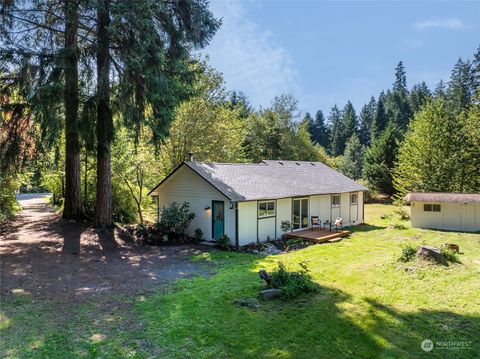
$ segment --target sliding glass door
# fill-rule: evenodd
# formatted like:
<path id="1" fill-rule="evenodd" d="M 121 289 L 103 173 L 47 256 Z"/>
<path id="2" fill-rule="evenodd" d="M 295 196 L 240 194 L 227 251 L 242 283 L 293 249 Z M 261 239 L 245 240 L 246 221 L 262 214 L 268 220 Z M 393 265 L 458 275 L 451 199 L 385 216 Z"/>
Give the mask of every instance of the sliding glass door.
<path id="1" fill-rule="evenodd" d="M 303 198 L 299 199 L 293 199 L 293 206 L 292 215 L 293 229 L 295 230 L 308 228 L 309 221 L 308 220 L 308 198 Z"/>

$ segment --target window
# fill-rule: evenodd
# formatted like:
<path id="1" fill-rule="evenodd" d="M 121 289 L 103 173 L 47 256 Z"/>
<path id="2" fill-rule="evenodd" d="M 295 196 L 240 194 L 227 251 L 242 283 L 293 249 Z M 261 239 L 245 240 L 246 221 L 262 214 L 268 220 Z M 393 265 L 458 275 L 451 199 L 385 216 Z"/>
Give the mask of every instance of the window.
<path id="1" fill-rule="evenodd" d="M 356 193 L 352 193 L 350 196 L 350 204 L 353 205 L 357 204 L 358 202 L 358 194 Z"/>
<path id="2" fill-rule="evenodd" d="M 441 205 L 437 204 L 424 204 L 424 211 L 427 212 L 440 212 L 441 210 Z"/>
<path id="3" fill-rule="evenodd" d="M 274 216 L 275 214 L 275 201 L 267 201 L 263 202 L 259 202 L 258 205 L 258 217 L 263 217 Z"/>
<path id="4" fill-rule="evenodd" d="M 340 206 L 340 195 L 333 195 L 332 198 L 332 207 Z"/>

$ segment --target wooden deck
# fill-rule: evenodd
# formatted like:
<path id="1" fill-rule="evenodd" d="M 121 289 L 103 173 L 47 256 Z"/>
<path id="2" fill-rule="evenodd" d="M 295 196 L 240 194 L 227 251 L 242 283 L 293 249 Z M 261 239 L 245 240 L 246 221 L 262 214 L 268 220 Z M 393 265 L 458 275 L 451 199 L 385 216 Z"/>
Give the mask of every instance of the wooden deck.
<path id="1" fill-rule="evenodd" d="M 346 236 L 352 232 L 345 230 L 338 230 L 338 232 L 326 230 L 312 229 L 306 229 L 304 230 L 287 233 L 286 236 L 289 238 L 299 238 L 314 242 L 319 243 L 325 242 L 333 239 L 342 237 Z"/>

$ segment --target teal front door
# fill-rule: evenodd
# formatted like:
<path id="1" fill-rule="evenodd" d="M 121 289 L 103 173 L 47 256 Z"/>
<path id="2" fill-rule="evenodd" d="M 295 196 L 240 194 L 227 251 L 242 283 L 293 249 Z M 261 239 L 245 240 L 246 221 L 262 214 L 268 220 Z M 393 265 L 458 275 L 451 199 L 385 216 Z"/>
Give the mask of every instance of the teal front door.
<path id="1" fill-rule="evenodd" d="M 212 204 L 212 230 L 213 238 L 214 240 L 218 240 L 223 233 L 224 235 L 224 202 L 222 201 L 213 201 Z"/>

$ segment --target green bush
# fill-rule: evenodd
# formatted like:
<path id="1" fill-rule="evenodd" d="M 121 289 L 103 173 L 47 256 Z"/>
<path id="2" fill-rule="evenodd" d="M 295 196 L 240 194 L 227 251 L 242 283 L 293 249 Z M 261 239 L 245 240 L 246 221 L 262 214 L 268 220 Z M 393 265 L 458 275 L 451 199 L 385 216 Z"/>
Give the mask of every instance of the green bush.
<path id="1" fill-rule="evenodd" d="M 159 230 L 163 233 L 169 237 L 178 238 L 185 237 L 187 229 L 191 221 L 194 219 L 195 215 L 194 213 L 190 212 L 188 202 L 184 202 L 180 204 L 176 202 L 173 202 L 161 208 L 161 216 L 158 225 Z"/>
<path id="2" fill-rule="evenodd" d="M 12 179 L 8 177 L 0 177 L 0 222 L 5 220 L 11 217 L 19 208 L 16 198 L 15 192 L 17 188 L 17 183 Z"/>
<path id="3" fill-rule="evenodd" d="M 222 234 L 217 241 L 218 246 L 222 247 L 221 248 L 229 250 L 231 245 L 231 241 L 227 234 Z"/>
<path id="4" fill-rule="evenodd" d="M 282 237 L 285 237 L 288 232 L 291 231 L 292 227 L 291 222 L 287 220 L 283 220 L 285 221 L 281 221 L 281 225 L 280 228 L 282 232 Z"/>
<path id="5" fill-rule="evenodd" d="M 204 239 L 203 231 L 199 228 L 196 228 L 194 232 L 194 238 L 195 240 L 200 242 L 201 241 Z"/>
<path id="6" fill-rule="evenodd" d="M 313 281 L 306 262 L 299 262 L 300 270 L 297 272 L 291 272 L 287 271 L 285 264 L 280 261 L 276 270 L 272 272 L 271 276 L 272 278 L 269 288 L 277 288 L 283 290 L 282 298 L 286 300 L 294 298 L 303 293 L 315 292 L 318 289 L 318 285 Z"/>
<path id="7" fill-rule="evenodd" d="M 447 262 L 458 263 L 460 263 L 460 261 L 457 253 L 446 247 L 442 247 L 441 250 L 441 252 L 444 258 Z"/>
<path id="8" fill-rule="evenodd" d="M 401 254 L 399 258 L 399 261 L 404 262 L 408 262 L 412 260 L 415 256 L 417 251 L 416 247 L 409 243 L 404 245 L 403 244 Z"/>

